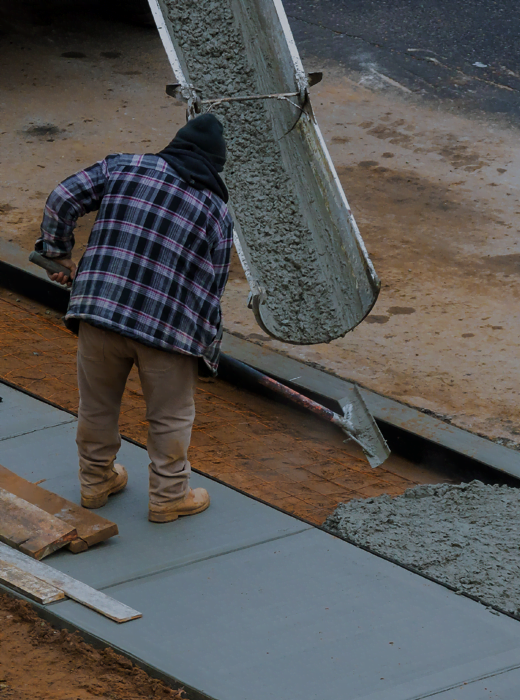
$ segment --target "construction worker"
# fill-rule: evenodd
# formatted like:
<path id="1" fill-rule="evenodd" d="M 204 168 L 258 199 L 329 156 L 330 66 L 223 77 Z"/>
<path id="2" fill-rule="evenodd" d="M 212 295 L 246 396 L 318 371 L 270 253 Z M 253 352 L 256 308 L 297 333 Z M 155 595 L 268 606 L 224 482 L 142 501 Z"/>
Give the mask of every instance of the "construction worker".
<path id="1" fill-rule="evenodd" d="M 199 356 L 213 372 L 217 368 L 222 332 L 220 301 L 228 277 L 233 225 L 227 206 L 228 194 L 220 175 L 227 157 L 222 125 L 215 116 L 206 113 L 188 122 L 165 149 L 154 155 L 114 154 L 66 179 L 49 195 L 35 250 L 69 268 L 72 282 L 62 273 L 48 275 L 58 283 L 72 285 L 70 303 L 64 320 L 68 328 L 79 334 L 78 359 L 79 409 L 77 435 L 81 504 L 87 508 L 98 508 L 106 504 L 109 495 L 122 491 L 128 479 L 124 466 L 114 463 L 121 443 L 118 422 L 122 396 L 131 367 L 137 365 L 147 409 L 149 469 L 149 521 L 167 522 L 205 510 L 211 503 L 206 489 L 189 487 L 190 467 L 187 455 L 195 413 L 194 394 Z M 71 258 L 76 218 L 94 210 L 99 210 L 84 254 L 77 268 Z"/>

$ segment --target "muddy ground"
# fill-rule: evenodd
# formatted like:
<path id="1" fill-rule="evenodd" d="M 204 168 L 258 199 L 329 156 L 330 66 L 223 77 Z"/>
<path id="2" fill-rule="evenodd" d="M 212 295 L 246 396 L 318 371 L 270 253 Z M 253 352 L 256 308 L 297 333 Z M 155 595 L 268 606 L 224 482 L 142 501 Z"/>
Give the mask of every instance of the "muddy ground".
<path id="1" fill-rule="evenodd" d="M 50 624 L 40 619 L 28 604 L 0 592 L 0 698 L 8 700 L 89 700 L 102 698 L 108 700 L 136 700 L 153 698 L 159 700 L 180 700 L 185 697 L 181 691 L 170 688 L 162 682 L 147 675 L 144 671 L 110 649 L 96 650 L 77 635 L 53 628 Z"/>
<path id="2" fill-rule="evenodd" d="M 268 340 L 246 308 L 247 285 L 236 261 L 223 304 L 227 330 L 360 383 L 376 391 L 435 414 L 459 426 L 515 447 L 520 443 L 520 412 L 515 378 L 518 374 L 518 309 L 520 258 L 517 217 L 520 210 L 518 132 L 498 117 L 455 112 L 447 101 L 432 103 L 369 70 L 356 75 L 318 57 L 306 57 L 308 69 L 325 69 L 325 79 L 312 90 L 313 104 L 351 206 L 383 284 L 379 301 L 369 318 L 345 338 L 326 345 L 295 347 Z M 7 26 L 1 39 L 4 57 L 0 72 L 4 118 L 0 142 L 2 165 L 2 198 L 0 202 L 0 255 L 5 258 L 32 247 L 46 195 L 59 180 L 113 151 L 157 152 L 184 121 L 184 107 L 165 96 L 164 87 L 173 78 L 155 29 L 116 22 L 96 13 L 83 3 L 68 4 L 47 16 L 45 27 L 29 13 Z M 78 226 L 78 255 L 87 240 L 89 220 Z"/>

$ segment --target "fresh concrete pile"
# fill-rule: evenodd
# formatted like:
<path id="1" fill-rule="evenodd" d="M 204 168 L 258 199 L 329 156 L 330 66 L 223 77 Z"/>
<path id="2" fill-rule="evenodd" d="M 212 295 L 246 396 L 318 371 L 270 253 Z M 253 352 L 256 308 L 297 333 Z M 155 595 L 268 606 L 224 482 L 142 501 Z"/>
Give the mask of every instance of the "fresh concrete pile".
<path id="1" fill-rule="evenodd" d="M 341 504 L 325 523 L 325 528 L 334 534 L 396 560 L 455 588 L 460 591 L 477 597 L 484 602 L 516 615 L 520 614 L 520 489 L 503 486 L 493 486 L 474 481 L 460 486 L 443 484 L 416 487 L 395 498 L 384 496 Z"/>
<path id="2" fill-rule="evenodd" d="M 284 338 L 293 342 L 308 343 L 337 337 L 342 324 L 331 300 L 330 281 L 321 267 L 312 240 L 312 235 L 302 216 L 295 188 L 283 164 L 279 145 L 273 134 L 264 103 L 260 101 L 222 104 L 212 110 L 224 124 L 229 149 L 225 175 L 235 213 L 243 231 L 260 278 L 268 292 L 267 304 Z M 232 13 L 230 0 L 166 0 L 165 4 L 173 27 L 174 34 L 186 62 L 189 78 L 202 99 L 259 94 L 254 71 L 248 64 L 243 36 Z"/>

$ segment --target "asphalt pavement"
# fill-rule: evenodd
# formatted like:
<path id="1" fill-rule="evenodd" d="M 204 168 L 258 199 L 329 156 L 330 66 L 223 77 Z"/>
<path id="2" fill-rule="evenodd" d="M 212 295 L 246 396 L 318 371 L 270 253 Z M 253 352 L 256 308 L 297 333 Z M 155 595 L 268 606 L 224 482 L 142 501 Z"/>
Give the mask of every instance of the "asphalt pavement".
<path id="1" fill-rule="evenodd" d="M 432 98 L 449 102 L 454 109 L 483 111 L 503 115 L 516 124 L 520 113 L 520 9 L 515 2 L 484 2 L 461 0 L 435 0 L 428 2 L 412 0 L 316 0 L 306 3 L 296 0 L 285 0 L 284 5 L 302 57 L 338 62 L 349 71 L 373 75 L 375 81 L 380 73 L 402 85 L 404 89 Z"/>

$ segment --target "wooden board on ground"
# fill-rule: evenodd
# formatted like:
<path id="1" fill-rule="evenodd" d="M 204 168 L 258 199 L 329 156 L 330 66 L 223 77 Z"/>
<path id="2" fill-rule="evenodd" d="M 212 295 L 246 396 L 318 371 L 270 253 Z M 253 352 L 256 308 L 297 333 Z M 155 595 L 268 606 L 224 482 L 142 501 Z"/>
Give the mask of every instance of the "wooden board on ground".
<path id="1" fill-rule="evenodd" d="M 0 465 L 0 487 L 38 507 L 61 520 L 76 528 L 79 538 L 69 545 L 69 549 L 74 552 L 85 551 L 87 547 L 98 543 L 118 534 L 118 528 L 116 524 L 109 520 L 47 490 L 24 479 L 8 469 Z"/>
<path id="2" fill-rule="evenodd" d="M 5 490 L 0 487 L 0 541 L 18 549 L 22 552 L 40 560 L 41 559 L 78 538 L 76 528 L 45 511 Z"/>
<path id="3" fill-rule="evenodd" d="M 41 562 L 35 560 L 5 545 L 0 543 L 0 560 L 13 564 L 20 569 L 63 591 L 66 596 L 94 610 L 119 623 L 139 618 L 142 614 L 109 596 Z"/>
<path id="4" fill-rule="evenodd" d="M 11 563 L 0 560 L 0 583 L 11 589 L 24 595 L 25 596 L 42 604 L 46 604 L 60 600 L 65 598 L 65 594 L 60 590 L 39 579 Z"/>

